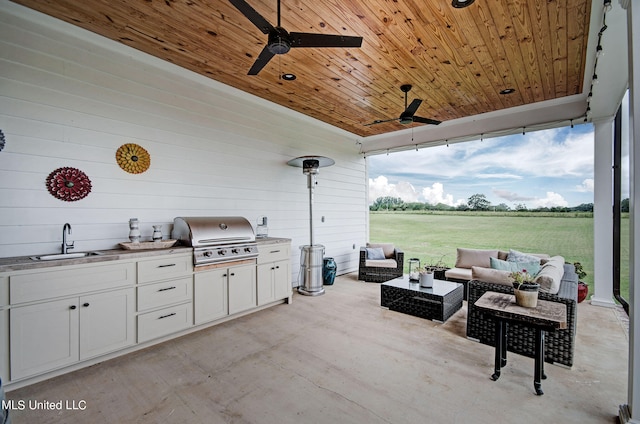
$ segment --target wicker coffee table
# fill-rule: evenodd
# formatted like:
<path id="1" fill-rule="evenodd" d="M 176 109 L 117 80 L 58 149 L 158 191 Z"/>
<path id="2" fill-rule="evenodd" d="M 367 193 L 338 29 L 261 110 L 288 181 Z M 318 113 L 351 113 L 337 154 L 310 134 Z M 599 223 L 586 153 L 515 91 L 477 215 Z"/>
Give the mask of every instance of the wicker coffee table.
<path id="1" fill-rule="evenodd" d="M 464 290 L 462 284 L 439 280 L 434 280 L 433 288 L 421 288 L 418 282 L 410 282 L 408 275 L 404 276 L 381 284 L 381 306 L 390 310 L 440 322 L 444 322 L 462 307 Z"/>

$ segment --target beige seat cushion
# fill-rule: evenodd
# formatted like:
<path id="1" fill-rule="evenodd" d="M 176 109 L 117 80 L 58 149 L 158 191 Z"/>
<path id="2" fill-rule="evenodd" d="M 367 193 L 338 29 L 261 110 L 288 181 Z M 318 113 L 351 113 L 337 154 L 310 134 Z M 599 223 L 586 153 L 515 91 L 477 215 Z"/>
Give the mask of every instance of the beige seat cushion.
<path id="1" fill-rule="evenodd" d="M 457 257 L 455 267 L 458 268 L 466 268 L 471 269 L 472 266 L 478 266 L 488 268 L 490 268 L 490 257 L 498 258 L 498 250 L 489 250 L 473 249 L 457 248 Z"/>
<path id="2" fill-rule="evenodd" d="M 445 276 L 447 279 L 451 279 L 464 280 L 468 281 L 472 279 L 472 270 L 468 268 L 452 268 L 445 271 Z"/>
<path id="3" fill-rule="evenodd" d="M 472 272 L 472 279 L 477 280 L 484 282 L 512 286 L 513 280 L 510 276 L 510 271 L 479 267 L 474 266 L 471 268 Z"/>
<path id="4" fill-rule="evenodd" d="M 365 265 L 368 267 L 374 267 L 393 268 L 397 268 L 397 264 L 396 260 L 392 259 L 386 259 L 382 260 L 366 260 Z"/>
<path id="5" fill-rule="evenodd" d="M 395 248 L 393 244 L 389 243 L 367 243 L 366 247 L 373 248 L 382 248 L 385 256 L 388 260 L 389 259 L 394 257 Z"/>

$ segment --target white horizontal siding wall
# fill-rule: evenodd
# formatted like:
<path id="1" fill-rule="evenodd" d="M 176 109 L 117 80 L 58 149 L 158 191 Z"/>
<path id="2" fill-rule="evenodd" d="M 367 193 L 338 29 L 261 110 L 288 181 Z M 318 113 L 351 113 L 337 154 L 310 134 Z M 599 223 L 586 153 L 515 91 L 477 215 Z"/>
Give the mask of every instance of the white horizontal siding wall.
<path id="1" fill-rule="evenodd" d="M 306 178 L 300 169 L 285 165 L 288 160 L 301 155 L 321 155 L 333 158 L 337 165 L 321 169 L 315 194 L 315 242 L 326 246 L 326 256 L 335 257 L 340 273 L 357 269 L 357 248 L 367 240 L 366 162 L 358 153 L 355 136 L 185 70 L 99 36 L 9 2 L 0 0 L 0 125 L 7 142 L 0 155 L 0 257 L 6 257 L 59 252 L 64 222 L 70 223 L 76 251 L 116 248 L 119 242 L 128 241 L 128 218 L 138 217 L 143 235 L 150 238 L 153 224 L 162 224 L 167 235 L 174 217 L 239 215 L 248 218 L 254 226 L 259 215 L 269 217 L 269 236 L 292 238 L 294 278 L 299 265 L 299 246 L 309 244 L 308 197 Z M 47 192 L 45 178 L 58 167 L 77 167 L 92 179 L 92 192 L 84 199 L 74 202 L 59 201 Z M 151 154 L 150 170 L 136 175 L 121 170 L 115 160 L 115 151 L 124 143 L 138 143 Z"/>

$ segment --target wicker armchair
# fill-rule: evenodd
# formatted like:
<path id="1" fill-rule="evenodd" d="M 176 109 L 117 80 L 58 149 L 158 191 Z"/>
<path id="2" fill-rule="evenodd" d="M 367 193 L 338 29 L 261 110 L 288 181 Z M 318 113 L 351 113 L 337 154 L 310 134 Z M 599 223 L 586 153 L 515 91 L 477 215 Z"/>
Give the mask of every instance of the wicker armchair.
<path id="1" fill-rule="evenodd" d="M 558 294 L 539 292 L 539 299 L 549 301 L 564 303 L 567 307 L 567 329 L 545 334 L 545 362 L 561 364 L 572 368 L 575 345 L 575 339 L 577 320 L 577 303 L 578 279 L 572 264 L 564 264 L 565 270 Z M 476 280 L 472 280 L 467 283 L 468 295 L 467 338 L 495 347 L 495 322 L 486 316 L 475 306 L 475 302 L 487 291 L 513 294 L 513 288 L 505 285 L 484 282 Z M 507 349 L 512 352 L 534 358 L 535 346 L 535 330 L 518 324 L 513 323 L 509 325 L 507 344 Z"/>
<path id="2" fill-rule="evenodd" d="M 387 258 L 395 260 L 395 267 L 371 266 L 371 260 L 369 260 L 369 264 L 367 264 L 367 252 L 366 247 L 360 247 L 358 280 L 369 282 L 381 283 L 402 276 L 404 267 L 404 252 L 394 247 L 392 254 L 388 255 Z"/>

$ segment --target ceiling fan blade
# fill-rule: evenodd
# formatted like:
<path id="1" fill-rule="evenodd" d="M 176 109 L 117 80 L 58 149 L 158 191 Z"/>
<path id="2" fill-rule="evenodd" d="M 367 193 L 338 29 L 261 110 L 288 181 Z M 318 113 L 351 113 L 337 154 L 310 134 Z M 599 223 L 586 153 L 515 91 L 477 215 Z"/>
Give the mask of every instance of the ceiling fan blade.
<path id="1" fill-rule="evenodd" d="M 396 121 L 399 119 L 397 118 L 392 118 L 394 119 L 380 120 L 376 120 L 373 122 L 368 124 L 364 124 L 364 126 L 369 126 L 373 125 L 387 122 Z"/>
<path id="2" fill-rule="evenodd" d="M 442 122 L 441 121 L 415 116 L 413 118 L 413 122 L 415 122 L 433 125 L 438 125 Z"/>
<path id="3" fill-rule="evenodd" d="M 414 99 L 411 103 L 402 114 L 404 116 L 413 116 L 423 101 L 419 99 Z"/>
<path id="4" fill-rule="evenodd" d="M 262 17 L 259 13 L 243 0 L 229 0 L 232 5 L 234 6 L 247 18 L 260 30 L 265 34 L 269 34 L 274 28 L 266 19 Z"/>
<path id="5" fill-rule="evenodd" d="M 260 54 L 252 66 L 247 75 L 257 75 L 266 65 L 275 55 L 269 50 L 268 46 L 265 46 Z"/>
<path id="6" fill-rule="evenodd" d="M 291 47 L 302 48 L 343 47 L 361 47 L 363 38 L 356 36 L 329 35 L 323 34 L 290 32 L 289 34 L 291 38 Z"/>

